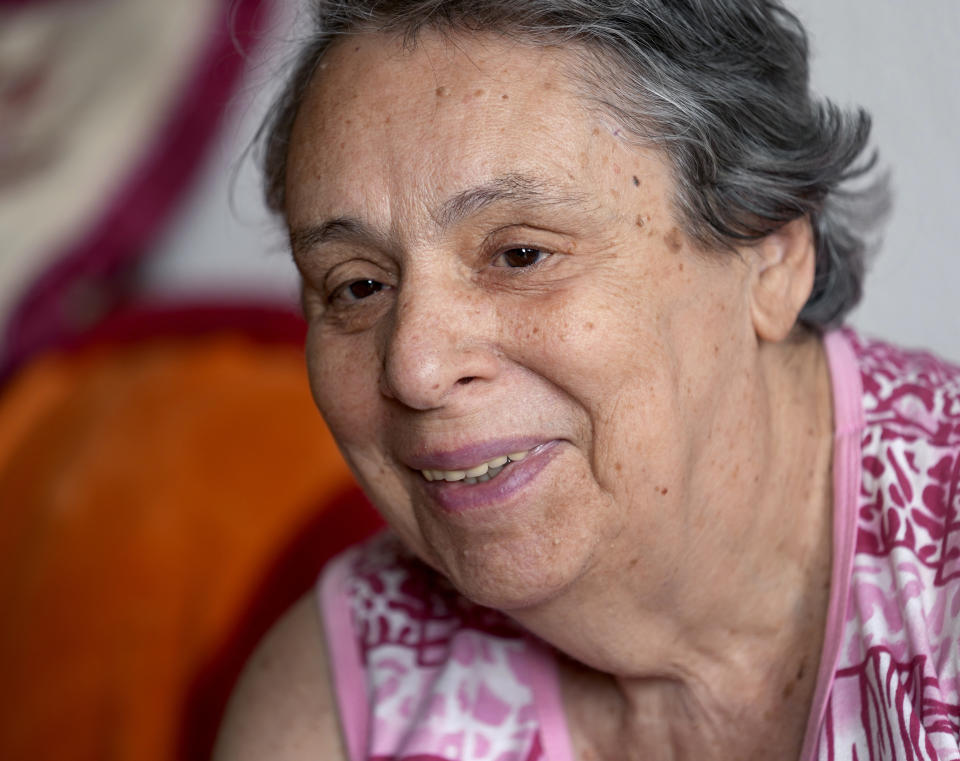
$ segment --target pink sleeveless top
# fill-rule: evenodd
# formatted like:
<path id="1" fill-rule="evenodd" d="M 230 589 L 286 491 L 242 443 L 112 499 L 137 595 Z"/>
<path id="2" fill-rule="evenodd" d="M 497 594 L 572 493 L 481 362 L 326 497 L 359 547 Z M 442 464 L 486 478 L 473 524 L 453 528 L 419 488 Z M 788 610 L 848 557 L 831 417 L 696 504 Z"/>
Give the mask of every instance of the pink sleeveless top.
<path id="1" fill-rule="evenodd" d="M 960 462 L 960 370 L 928 354 L 904 351 L 842 330 L 824 337 L 832 380 L 835 424 L 833 570 L 826 636 L 801 761 L 907 759 L 960 760 Z M 469 603 L 440 578 L 409 555 L 389 533 L 334 558 L 320 578 L 318 592 L 343 733 L 350 761 L 574 761 L 551 649 L 497 612 Z"/>

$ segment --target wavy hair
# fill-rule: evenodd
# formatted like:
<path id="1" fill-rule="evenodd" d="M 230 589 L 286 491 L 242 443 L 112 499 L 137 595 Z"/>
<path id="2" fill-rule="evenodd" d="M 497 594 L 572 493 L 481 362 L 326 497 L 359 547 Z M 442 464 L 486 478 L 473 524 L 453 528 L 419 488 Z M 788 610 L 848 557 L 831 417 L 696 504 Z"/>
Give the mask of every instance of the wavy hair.
<path id="1" fill-rule="evenodd" d="M 288 146 L 292 127 L 307 87 L 326 50 L 340 38 L 354 33 L 377 32 L 399 35 L 411 49 L 424 28 L 447 33 L 497 33 L 525 44 L 568 47 L 579 55 L 578 71 L 586 100 L 618 122 L 626 137 L 661 148 L 672 163 L 675 186 L 675 210 L 687 234 L 707 248 L 728 249 L 764 237 L 795 218 L 809 218 L 816 246 L 816 270 L 813 290 L 799 317 L 809 326 L 824 328 L 839 322 L 860 300 L 866 260 L 879 224 L 890 206 L 886 177 L 874 174 L 877 152 L 867 153 L 871 121 L 864 109 L 844 110 L 809 90 L 808 39 L 799 19 L 776 0 L 311 0 L 311 28 L 284 88 L 265 119 L 259 135 L 267 205 L 283 214 Z"/>

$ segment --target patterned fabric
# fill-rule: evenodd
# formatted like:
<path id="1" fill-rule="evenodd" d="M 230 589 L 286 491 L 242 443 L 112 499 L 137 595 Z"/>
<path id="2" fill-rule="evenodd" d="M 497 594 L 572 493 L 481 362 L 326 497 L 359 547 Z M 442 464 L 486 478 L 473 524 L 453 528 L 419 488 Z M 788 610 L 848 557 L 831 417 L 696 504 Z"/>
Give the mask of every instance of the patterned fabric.
<path id="1" fill-rule="evenodd" d="M 861 369 L 863 425 L 860 437 L 860 484 L 856 516 L 856 548 L 848 583 L 849 591 L 831 692 L 825 707 L 817 758 L 874 761 L 885 759 L 960 759 L 960 698 L 958 676 L 960 633 L 960 502 L 960 369 L 924 353 L 903 351 L 879 342 L 867 342 L 848 332 L 845 336 Z"/>
<path id="2" fill-rule="evenodd" d="M 469 603 L 430 570 L 406 553 L 391 534 L 382 534 L 360 549 L 354 549 L 335 561 L 343 580 L 334 581 L 336 587 L 346 581 L 353 640 L 346 649 L 337 646 L 338 633 L 327 632 L 336 669 L 346 684 L 337 683 L 343 717 L 343 697 L 362 686 L 364 710 L 370 710 L 359 742 L 364 750 L 351 748 L 351 758 L 373 761 L 448 761 L 459 758 L 480 761 L 539 761 L 545 758 L 540 730 L 544 711 L 559 699 L 545 647 L 498 612 Z M 329 589 L 331 574 L 328 570 L 324 580 L 334 606 L 338 593 Z M 353 654 L 341 653 L 354 646 L 359 666 L 352 668 Z M 339 612 L 326 606 L 325 620 Z"/>
<path id="3" fill-rule="evenodd" d="M 801 761 L 960 760 L 960 507 L 960 370 L 928 354 L 904 351 L 842 330 L 824 338 L 833 384 L 835 425 L 833 579 L 824 648 Z M 369 544 L 349 550 L 324 571 L 320 593 L 341 717 L 351 761 L 573 761 L 555 667 L 549 648 L 497 613 L 467 602 L 435 574 L 404 552 L 395 538 L 384 534 Z"/>

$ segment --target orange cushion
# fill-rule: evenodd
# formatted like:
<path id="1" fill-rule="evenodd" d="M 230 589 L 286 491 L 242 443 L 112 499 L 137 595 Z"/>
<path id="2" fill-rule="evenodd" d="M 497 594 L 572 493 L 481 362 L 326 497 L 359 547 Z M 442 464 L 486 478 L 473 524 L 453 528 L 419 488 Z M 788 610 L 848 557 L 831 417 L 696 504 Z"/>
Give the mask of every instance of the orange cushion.
<path id="1" fill-rule="evenodd" d="M 180 710 L 197 669 L 216 655 L 277 553 L 316 517 L 317 508 L 351 488 L 351 477 L 310 398 L 299 345 L 260 343 L 224 331 L 203 336 L 170 337 L 43 356 L 21 369 L 0 398 L 0 659 L 5 708 L 0 713 L 0 758 L 43 760 L 168 759 L 175 757 Z"/>

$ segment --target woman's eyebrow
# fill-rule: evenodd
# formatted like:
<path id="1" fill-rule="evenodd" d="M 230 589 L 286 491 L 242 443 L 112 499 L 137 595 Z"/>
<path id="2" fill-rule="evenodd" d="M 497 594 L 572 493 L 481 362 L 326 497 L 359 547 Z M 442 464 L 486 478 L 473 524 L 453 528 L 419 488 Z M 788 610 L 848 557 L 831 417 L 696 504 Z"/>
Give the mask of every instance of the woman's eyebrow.
<path id="1" fill-rule="evenodd" d="M 539 206 L 567 206 L 582 205 L 585 197 L 581 194 L 562 188 L 547 180 L 534 176 L 515 173 L 498 176 L 490 181 L 462 191 L 443 202 L 431 215 L 439 227 L 446 229 L 496 203 L 508 202 L 517 204 Z"/>
<path id="2" fill-rule="evenodd" d="M 323 223 L 308 225 L 291 229 L 289 236 L 292 251 L 294 255 L 305 253 L 322 244 L 333 240 L 363 242 L 371 243 L 377 246 L 384 247 L 388 245 L 385 235 L 364 221 L 354 217 L 342 216 L 323 221 Z"/>
<path id="3" fill-rule="evenodd" d="M 507 202 L 527 206 L 583 206 L 586 196 L 558 186 L 547 180 L 530 175 L 512 173 L 502 175 L 482 184 L 460 191 L 441 203 L 429 216 L 443 231 L 494 204 Z M 341 215 L 316 224 L 299 227 L 290 231 L 290 242 L 294 255 L 305 252 L 324 243 L 335 240 L 369 243 L 381 248 L 389 248 L 389 236 L 359 218 Z"/>

